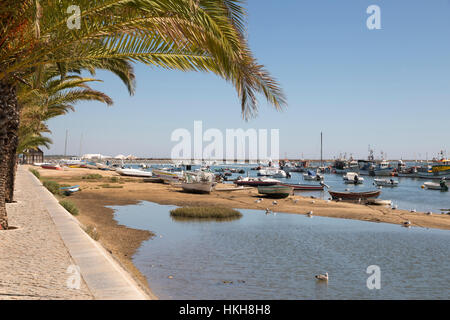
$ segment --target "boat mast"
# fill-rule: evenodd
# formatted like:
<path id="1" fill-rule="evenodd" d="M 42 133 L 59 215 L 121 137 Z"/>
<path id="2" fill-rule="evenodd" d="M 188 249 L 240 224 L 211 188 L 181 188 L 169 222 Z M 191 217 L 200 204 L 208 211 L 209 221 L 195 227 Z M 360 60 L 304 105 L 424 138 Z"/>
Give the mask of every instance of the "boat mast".
<path id="1" fill-rule="evenodd" d="M 321 168 L 323 165 L 323 134 L 321 131 L 321 159 L 320 157 Z"/>
<path id="2" fill-rule="evenodd" d="M 64 154 L 65 159 L 67 155 L 67 147 L 68 133 L 68 129 L 66 129 L 65 145 Z"/>

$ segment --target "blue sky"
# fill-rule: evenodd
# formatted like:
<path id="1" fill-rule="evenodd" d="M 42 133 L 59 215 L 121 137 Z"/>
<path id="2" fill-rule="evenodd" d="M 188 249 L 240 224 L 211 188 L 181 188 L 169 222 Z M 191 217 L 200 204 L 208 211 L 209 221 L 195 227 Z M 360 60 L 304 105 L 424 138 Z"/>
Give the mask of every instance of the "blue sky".
<path id="1" fill-rule="evenodd" d="M 65 131 L 69 131 L 68 154 L 78 154 L 83 134 L 82 153 L 100 153 L 114 156 L 120 153 L 149 157 L 168 157 L 175 142 L 170 141 L 171 132 L 179 127 L 193 130 L 194 120 L 202 120 L 204 129 L 249 128 L 280 129 L 280 156 L 314 158 L 320 157 L 320 131 L 324 132 L 324 158 L 332 158 L 346 152 L 358 158 L 366 158 L 369 143 L 374 149 L 377 156 L 383 151 L 391 158 L 432 157 L 443 148 L 450 155 L 450 4 L 447 0 L 424 1 L 420 0 L 371 1 L 359 0 L 337 1 L 333 0 L 249 0 L 247 4 L 249 44 L 255 56 L 281 84 L 287 96 L 289 105 L 284 112 L 274 111 L 261 97 L 258 117 L 246 123 L 241 117 L 239 100 L 232 86 L 221 79 L 209 74 L 160 70 L 141 65 L 136 65 L 137 85 L 136 94 L 131 98 L 121 82 L 112 75 L 100 72 L 96 75 L 105 81 L 95 87 L 111 96 L 116 104 L 109 108 L 99 103 L 79 103 L 74 113 L 51 120 L 49 125 L 54 143 L 47 154 L 64 154 Z M 370 30 L 366 27 L 367 7 L 374 4 L 381 8 L 381 30 Z"/>

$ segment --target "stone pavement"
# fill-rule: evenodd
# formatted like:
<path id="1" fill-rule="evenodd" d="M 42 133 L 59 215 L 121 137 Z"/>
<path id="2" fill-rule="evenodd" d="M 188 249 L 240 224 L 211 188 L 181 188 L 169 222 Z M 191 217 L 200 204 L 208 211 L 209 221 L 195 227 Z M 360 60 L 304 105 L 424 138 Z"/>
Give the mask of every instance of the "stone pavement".
<path id="1" fill-rule="evenodd" d="M 13 230 L 0 231 L 0 299 L 148 299 L 147 295 L 143 292 L 130 276 L 104 249 L 101 245 L 89 237 L 82 229 L 77 220 L 61 207 L 51 193 L 47 191 L 35 177 L 24 168 L 19 166 L 16 179 L 15 203 L 7 204 L 7 209 L 10 226 L 18 228 Z"/>

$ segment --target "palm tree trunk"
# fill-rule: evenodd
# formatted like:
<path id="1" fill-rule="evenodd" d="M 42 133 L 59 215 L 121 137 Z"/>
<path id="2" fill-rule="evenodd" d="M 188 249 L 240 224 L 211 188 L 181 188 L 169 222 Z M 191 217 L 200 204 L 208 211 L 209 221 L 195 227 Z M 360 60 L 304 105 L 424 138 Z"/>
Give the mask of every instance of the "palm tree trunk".
<path id="1" fill-rule="evenodd" d="M 8 222 L 5 204 L 7 189 L 8 176 L 11 170 L 15 169 L 10 167 L 9 155 L 16 152 L 17 143 L 14 138 L 17 137 L 19 121 L 19 113 L 15 85 L 5 80 L 0 80 L 0 229 L 4 230 L 8 229 Z"/>
<path id="2" fill-rule="evenodd" d="M 10 142 L 8 154 L 8 169 L 6 181 L 5 194 L 5 199 L 6 203 L 12 203 L 13 201 L 14 188 L 15 176 L 17 168 L 17 156 L 16 151 L 18 143 L 18 139 L 17 135 L 11 139 Z"/>

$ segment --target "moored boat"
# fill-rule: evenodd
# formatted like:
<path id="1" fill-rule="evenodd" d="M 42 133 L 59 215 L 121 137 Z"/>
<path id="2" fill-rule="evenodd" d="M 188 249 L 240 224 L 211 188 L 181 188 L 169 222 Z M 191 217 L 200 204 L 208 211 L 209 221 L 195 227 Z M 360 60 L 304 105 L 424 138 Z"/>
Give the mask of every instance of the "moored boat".
<path id="1" fill-rule="evenodd" d="M 394 187 L 398 186 L 399 182 L 399 181 L 392 179 L 374 179 L 374 184 L 378 186 L 390 187 Z"/>
<path id="2" fill-rule="evenodd" d="M 186 172 L 184 179 L 181 183 L 181 187 L 182 187 L 184 191 L 196 193 L 210 193 L 217 184 L 214 180 L 216 179 L 213 173 L 201 171 L 196 172 Z"/>
<path id="3" fill-rule="evenodd" d="M 329 194 L 331 195 L 333 199 L 349 200 L 353 200 L 377 198 L 381 193 L 381 191 L 379 190 L 363 192 L 340 192 L 329 190 Z"/>
<path id="4" fill-rule="evenodd" d="M 347 172 L 343 177 L 344 182 L 347 184 L 362 184 L 364 180 L 364 178 L 360 177 L 359 174 L 358 174 L 354 172 Z"/>
<path id="5" fill-rule="evenodd" d="M 445 179 L 443 179 L 439 182 L 441 183 L 430 182 L 426 182 L 425 181 L 424 186 L 426 189 L 435 190 L 448 191 L 449 189 L 446 183 Z"/>
<path id="6" fill-rule="evenodd" d="M 233 182 L 237 185 L 240 186 L 251 186 L 255 187 L 262 186 L 271 186 L 279 184 L 280 182 L 279 180 L 268 178 L 257 178 L 248 177 L 240 179 L 239 179 Z"/>
<path id="7" fill-rule="evenodd" d="M 58 164 L 45 164 L 41 165 L 41 168 L 45 169 L 58 170 L 62 170 L 62 167 Z"/>
<path id="8" fill-rule="evenodd" d="M 154 177 L 158 177 L 162 179 L 166 182 L 177 182 L 183 178 L 183 171 L 171 171 L 168 169 L 153 169 L 152 172 Z"/>
<path id="9" fill-rule="evenodd" d="M 289 187 L 291 187 L 296 191 L 319 191 L 324 190 L 324 185 L 322 184 L 317 185 L 311 184 L 291 184 L 279 183 L 278 185 Z"/>
<path id="10" fill-rule="evenodd" d="M 258 192 L 267 196 L 267 197 L 276 198 L 285 198 L 289 196 L 289 195 L 293 193 L 294 189 L 291 187 L 279 185 L 275 185 L 273 186 L 258 186 Z"/>
<path id="11" fill-rule="evenodd" d="M 121 169 L 117 169 L 116 172 L 123 176 L 140 177 L 152 177 L 152 172 L 129 168 L 125 168 Z"/>

